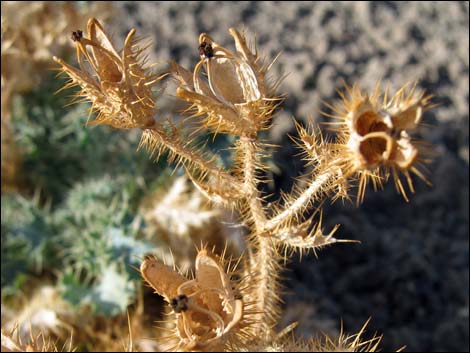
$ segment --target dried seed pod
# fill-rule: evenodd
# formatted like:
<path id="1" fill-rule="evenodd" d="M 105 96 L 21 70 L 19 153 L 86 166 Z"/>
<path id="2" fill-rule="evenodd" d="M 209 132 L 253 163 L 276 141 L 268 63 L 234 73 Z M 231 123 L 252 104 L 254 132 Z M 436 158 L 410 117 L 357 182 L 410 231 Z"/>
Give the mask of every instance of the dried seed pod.
<path id="1" fill-rule="evenodd" d="M 234 29 L 230 29 L 230 33 L 235 41 L 236 53 L 233 53 L 215 42 L 206 33 L 202 33 L 199 38 L 199 51 L 201 59 L 196 65 L 192 76 L 184 69 L 175 64 L 172 65 L 173 72 L 181 84 L 177 91 L 177 95 L 197 108 L 197 115 L 204 116 L 204 124 L 217 132 L 239 135 L 253 136 L 260 130 L 266 128 L 271 118 L 278 99 L 274 97 L 274 88 L 269 88 L 265 81 L 267 67 L 260 67 L 257 54 L 248 49 L 245 38 Z M 201 74 L 203 69 L 207 75 L 207 79 Z"/>
<path id="2" fill-rule="evenodd" d="M 413 185 L 410 175 L 410 171 L 425 181 L 427 181 L 419 169 L 420 164 L 425 160 L 421 158 L 423 152 L 418 148 L 419 144 L 412 140 L 410 133 L 416 128 L 421 120 L 423 112 L 429 107 L 430 96 L 425 96 L 423 91 L 416 90 L 415 86 L 408 90 L 409 84 L 406 84 L 395 93 L 390 99 L 387 91 L 383 95 L 378 86 L 370 96 L 361 92 L 357 86 L 347 88 L 349 98 L 342 94 L 342 105 L 333 108 L 337 115 L 333 117 L 339 120 L 335 129 L 339 134 L 337 148 L 338 159 L 346 175 L 358 174 L 359 180 L 358 202 L 363 199 L 366 185 L 368 180 L 372 180 L 375 188 L 382 186 L 382 181 L 387 179 L 392 174 L 397 189 L 407 201 L 406 191 L 399 177 L 399 173 L 403 174 L 406 178 L 409 189 L 413 192 Z"/>
<path id="3" fill-rule="evenodd" d="M 88 37 L 84 37 L 82 31 L 78 30 L 72 33 L 72 39 L 75 43 L 80 70 L 67 64 L 61 59 L 54 57 L 55 61 L 61 65 L 63 72 L 70 76 L 71 81 L 66 87 L 78 85 L 82 89 L 79 95 L 92 102 L 91 111 L 97 111 L 98 115 L 92 124 L 107 124 L 117 128 L 145 128 L 153 125 L 156 111 L 154 95 L 152 91 L 152 86 L 156 85 L 160 79 L 157 75 L 150 73 L 148 69 L 144 67 L 141 55 L 144 49 L 138 46 L 139 41 L 134 39 L 135 29 L 130 30 L 120 56 L 99 21 L 91 18 L 88 23 Z M 89 65 L 83 62 L 85 58 Z"/>
<path id="4" fill-rule="evenodd" d="M 195 278 L 191 280 L 184 277 L 170 267 L 162 264 L 155 257 L 147 257 L 141 265 L 141 273 L 148 283 L 169 302 L 175 314 L 175 330 L 172 336 L 176 341 L 173 348 L 188 350 L 220 350 L 227 344 L 237 344 L 236 336 L 244 330 L 244 304 L 236 289 L 236 285 L 230 281 L 229 275 L 225 271 L 222 260 L 204 248 L 196 255 Z"/>

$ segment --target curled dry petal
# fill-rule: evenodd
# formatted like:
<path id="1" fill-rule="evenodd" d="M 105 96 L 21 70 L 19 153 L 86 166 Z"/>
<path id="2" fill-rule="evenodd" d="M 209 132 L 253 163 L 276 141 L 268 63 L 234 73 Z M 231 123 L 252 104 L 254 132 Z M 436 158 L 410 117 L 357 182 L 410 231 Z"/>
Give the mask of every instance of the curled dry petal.
<path id="1" fill-rule="evenodd" d="M 165 298 L 168 302 L 178 294 L 178 287 L 188 280 L 172 268 L 162 263 L 155 257 L 148 257 L 141 263 L 140 271 L 145 280 L 148 282 L 157 293 Z"/>
<path id="2" fill-rule="evenodd" d="M 418 156 L 418 149 L 412 144 L 411 140 L 406 131 L 402 131 L 400 138 L 396 141 L 397 147 L 396 145 L 394 160 L 399 168 L 405 170 L 411 167 L 413 163 L 414 163 Z"/>

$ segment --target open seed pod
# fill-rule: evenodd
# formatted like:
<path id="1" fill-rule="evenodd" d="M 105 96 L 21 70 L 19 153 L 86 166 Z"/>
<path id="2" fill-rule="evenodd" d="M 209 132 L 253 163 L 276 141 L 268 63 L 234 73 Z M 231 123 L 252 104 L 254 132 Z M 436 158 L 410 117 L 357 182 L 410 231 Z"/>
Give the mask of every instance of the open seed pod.
<path id="1" fill-rule="evenodd" d="M 431 96 L 425 96 L 423 91 L 417 90 L 413 87 L 408 89 L 409 85 L 405 84 L 390 99 L 388 93 L 382 94 L 378 86 L 370 95 L 361 92 L 357 86 L 351 87 L 346 87 L 349 97 L 342 94 L 343 101 L 340 106 L 332 107 L 338 115 L 332 117 L 339 120 L 335 129 L 338 133 L 338 160 L 346 175 L 358 174 L 359 180 L 358 200 L 362 201 L 368 180 L 372 180 L 375 188 L 380 187 L 383 181 L 393 175 L 397 190 L 407 199 L 405 188 L 400 180 L 399 173 L 405 176 L 410 192 L 414 190 L 410 172 L 427 181 L 418 168 L 425 159 L 422 158 L 423 152 L 419 147 L 420 143 L 411 138 L 411 134 L 417 127 L 421 120 L 423 112 L 429 108 Z"/>
<path id="2" fill-rule="evenodd" d="M 232 27 L 229 31 L 234 39 L 237 51 L 234 53 L 216 43 L 208 34 L 202 33 L 199 38 L 199 51 L 201 59 L 196 65 L 192 74 L 187 70 L 172 62 L 172 70 L 180 84 L 177 94 L 180 98 L 192 104 L 197 110 L 197 115 L 204 115 L 204 123 L 216 132 L 238 135 L 253 136 L 258 131 L 265 128 L 272 117 L 276 99 L 273 95 L 274 87 L 268 87 L 265 81 L 267 67 L 260 67 L 258 53 L 253 53 L 248 47 L 245 37 Z M 206 76 L 201 73 L 204 69 Z"/>
<path id="3" fill-rule="evenodd" d="M 173 309 L 175 323 L 174 328 L 166 338 L 169 344 L 168 349 L 199 350 L 211 351 L 222 350 L 228 345 L 232 347 L 242 342 L 236 335 L 247 335 L 242 331 L 246 325 L 244 321 L 244 303 L 235 289 L 235 284 L 225 270 L 221 260 L 215 255 L 204 249 L 199 251 L 196 260 L 194 279 L 187 279 L 169 266 L 164 265 L 154 257 L 147 257 L 141 265 L 141 273 L 144 278 L 155 290 L 159 294 L 163 296 Z"/>
<path id="4" fill-rule="evenodd" d="M 95 120 L 90 123 L 97 124 L 107 124 L 117 128 L 145 128 L 154 124 L 154 116 L 156 111 L 155 100 L 152 90 L 152 86 L 156 85 L 160 79 L 156 74 L 152 74 L 144 65 L 141 55 L 144 48 L 139 48 L 138 44 L 139 40 L 134 40 L 135 29 L 130 30 L 120 56 L 98 20 L 93 18 L 88 21 L 88 37 L 84 37 L 81 30 L 72 33 L 72 39 L 76 43 L 78 61 L 81 69 L 70 66 L 61 59 L 54 56 L 54 60 L 62 66 L 62 70 L 71 77 L 71 83 L 65 87 L 79 85 L 82 89 L 79 95 L 92 102 L 91 110 L 99 113 Z"/>

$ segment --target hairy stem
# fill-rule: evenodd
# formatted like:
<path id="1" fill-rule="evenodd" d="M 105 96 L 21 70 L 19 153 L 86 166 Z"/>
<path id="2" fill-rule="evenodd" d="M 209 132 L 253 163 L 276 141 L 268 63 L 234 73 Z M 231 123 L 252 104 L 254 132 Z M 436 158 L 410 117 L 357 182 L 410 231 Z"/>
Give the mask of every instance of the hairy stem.
<path id="1" fill-rule="evenodd" d="M 327 189 L 326 185 L 336 174 L 333 170 L 328 170 L 317 176 L 310 182 L 308 187 L 294 200 L 285 206 L 284 210 L 265 222 L 263 230 L 269 232 L 275 229 L 281 224 L 293 218 L 305 209 L 314 199 L 319 194 Z"/>
<path id="2" fill-rule="evenodd" d="M 259 192 L 257 186 L 256 167 L 258 158 L 256 154 L 257 148 L 256 142 L 252 139 L 243 137 L 241 139 L 241 144 L 244 154 L 244 181 L 245 187 L 248 193 L 247 197 L 251 216 L 257 231 L 261 229 L 266 220 L 266 216 L 259 196 Z"/>
<path id="3" fill-rule="evenodd" d="M 169 136 L 158 128 L 154 127 L 144 129 L 144 133 L 139 148 L 145 145 L 152 155 L 155 151 L 160 155 L 164 149 L 169 150 L 170 153 L 169 158 L 170 161 L 176 161 L 185 165 L 190 168 L 193 167 L 201 173 L 206 175 L 209 174 L 224 181 L 228 184 L 241 189 L 243 186 L 240 182 L 224 170 L 216 166 L 213 157 L 206 157 L 202 152 L 184 144 L 178 136 Z"/>
<path id="4" fill-rule="evenodd" d="M 256 167 L 258 163 L 257 148 L 256 142 L 251 139 L 242 137 L 241 140 L 241 146 L 244 152 L 244 182 L 246 190 L 248 191 L 247 198 L 248 205 L 253 224 L 252 234 L 249 239 L 248 247 L 252 250 L 253 258 L 250 264 L 251 268 L 250 273 L 254 274 L 253 283 L 253 297 L 257 305 L 259 312 L 257 320 L 259 323 L 256 334 L 269 336 L 270 331 L 276 323 L 279 315 L 279 301 L 280 299 L 278 295 L 279 279 L 278 273 L 280 268 L 278 262 L 277 251 L 273 242 L 269 236 L 261 236 L 260 233 L 267 220 L 265 212 L 262 204 L 257 186 Z"/>

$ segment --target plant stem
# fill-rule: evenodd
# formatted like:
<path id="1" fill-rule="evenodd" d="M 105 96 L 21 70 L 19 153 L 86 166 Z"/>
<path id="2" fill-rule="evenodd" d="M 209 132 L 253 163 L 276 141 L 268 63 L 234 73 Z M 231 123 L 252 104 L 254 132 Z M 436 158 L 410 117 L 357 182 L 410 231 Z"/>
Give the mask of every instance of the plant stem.
<path id="1" fill-rule="evenodd" d="M 321 174 L 315 177 L 315 179 L 310 182 L 308 188 L 303 191 L 296 199 L 285 207 L 283 211 L 265 222 L 263 230 L 269 232 L 275 229 L 277 226 L 285 221 L 287 221 L 300 212 L 305 209 L 320 192 L 324 192 L 327 188 L 326 189 L 326 185 L 335 175 L 335 171 L 328 170 Z"/>
<path id="2" fill-rule="evenodd" d="M 189 167 L 194 166 L 202 173 L 206 173 L 222 179 L 231 185 L 235 186 L 240 183 L 224 170 L 216 166 L 214 156 L 210 156 L 207 158 L 199 151 L 191 148 L 182 142 L 179 136 L 169 136 L 165 133 L 161 131 L 156 127 L 151 127 L 144 130 L 144 135 L 139 147 L 146 146 L 152 154 L 156 152 L 161 153 L 163 149 L 163 147 L 170 152 L 170 160 L 185 164 Z M 241 183 L 238 187 L 242 187 Z"/>
<path id="3" fill-rule="evenodd" d="M 256 303 L 259 313 L 257 319 L 258 324 L 256 334 L 269 336 L 271 330 L 277 322 L 279 311 L 280 299 L 278 295 L 279 283 L 279 274 L 280 267 L 278 263 L 278 258 L 277 251 L 272 240 L 269 235 L 263 236 L 260 233 L 267 220 L 257 187 L 256 168 L 258 158 L 256 154 L 257 148 L 256 141 L 252 139 L 241 137 L 241 146 L 244 152 L 244 180 L 245 186 L 248 191 L 247 198 L 249 209 L 253 224 L 252 234 L 249 238 L 248 245 L 254 258 L 250 262 L 250 273 L 254 275 L 251 292 Z"/>

